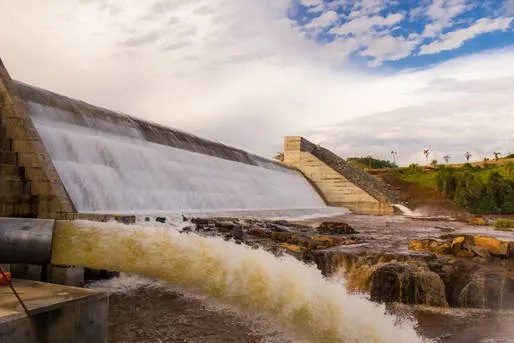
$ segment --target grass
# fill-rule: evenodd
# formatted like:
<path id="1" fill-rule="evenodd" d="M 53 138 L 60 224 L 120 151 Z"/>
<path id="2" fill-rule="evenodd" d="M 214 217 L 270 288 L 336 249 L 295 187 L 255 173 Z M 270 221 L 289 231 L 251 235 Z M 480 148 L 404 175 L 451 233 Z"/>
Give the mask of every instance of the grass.
<path id="1" fill-rule="evenodd" d="M 419 166 L 411 167 L 399 168 L 395 171 L 395 176 L 404 181 L 422 186 L 428 188 L 437 189 L 437 169 L 429 168 Z M 471 169 L 467 169 L 453 166 L 456 173 L 460 173 L 471 172 L 478 178 L 485 182 L 491 173 L 496 172 L 500 173 L 506 180 L 514 180 L 514 171 L 505 165 L 497 165 L 489 164 L 480 168 L 476 166 Z"/>
<path id="2" fill-rule="evenodd" d="M 436 189 L 437 185 L 436 179 L 437 173 L 433 170 L 420 168 L 413 169 L 415 168 L 400 168 L 395 171 L 395 176 L 402 180 L 407 182 L 416 184 L 424 187 Z"/>
<path id="3" fill-rule="evenodd" d="M 496 230 L 505 231 L 512 231 L 513 228 L 514 230 L 514 219 L 500 218 L 501 219 L 497 219 L 494 223 L 494 228 L 495 226 Z"/>

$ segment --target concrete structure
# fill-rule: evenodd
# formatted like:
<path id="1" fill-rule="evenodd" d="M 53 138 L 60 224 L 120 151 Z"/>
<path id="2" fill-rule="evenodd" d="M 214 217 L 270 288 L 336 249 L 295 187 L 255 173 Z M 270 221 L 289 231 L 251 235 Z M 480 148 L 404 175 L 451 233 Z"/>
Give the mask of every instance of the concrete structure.
<path id="1" fill-rule="evenodd" d="M 325 206 L 323 201 L 299 173 L 283 164 L 217 142 L 211 141 L 174 129 L 118 113 L 12 80 L 0 60 L 0 217 L 30 217 L 60 219 L 95 219 L 112 214 L 128 215 L 155 212 L 194 210 L 198 211 L 313 208 Z"/>
<path id="2" fill-rule="evenodd" d="M 40 343 L 44 342 L 95 343 L 107 342 L 108 336 L 108 298 L 107 294 L 87 289 L 56 285 L 24 280 L 13 280 L 13 283 L 31 314 L 31 318 L 28 317 L 11 291 L 9 287 L 0 285 L 0 343 Z"/>
<path id="3" fill-rule="evenodd" d="M 66 213 L 72 213 L 76 212 L 74 207 L 47 152 L 23 102 L 17 93 L 15 85 L 0 59 L 0 190 L 0 216 L 53 218 L 62 216 Z"/>
<path id="4" fill-rule="evenodd" d="M 332 206 L 344 206 L 356 213 L 365 214 L 393 214 L 392 204 L 396 203 L 395 193 L 388 189 L 386 185 L 365 172 L 351 165 L 341 158 L 324 148 L 314 144 L 302 137 L 296 136 L 285 137 L 284 144 L 283 162 L 298 169 L 308 178 L 328 204 Z"/>

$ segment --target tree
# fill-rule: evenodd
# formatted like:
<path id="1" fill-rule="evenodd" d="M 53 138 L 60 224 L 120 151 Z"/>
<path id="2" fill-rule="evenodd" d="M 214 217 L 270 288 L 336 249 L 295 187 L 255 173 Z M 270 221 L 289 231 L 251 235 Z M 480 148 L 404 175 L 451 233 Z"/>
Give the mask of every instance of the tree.
<path id="1" fill-rule="evenodd" d="M 448 164 L 450 157 L 449 155 L 445 155 L 443 158 L 446 164 Z"/>
<path id="2" fill-rule="evenodd" d="M 429 162 L 430 151 L 429 149 L 425 149 L 424 148 L 423 153 L 427 161 L 427 165 Z"/>
<path id="3" fill-rule="evenodd" d="M 469 151 L 465 153 L 464 156 L 465 157 L 467 162 L 469 162 L 469 161 L 472 156 L 472 155 Z"/>
<path id="4" fill-rule="evenodd" d="M 435 168 L 437 167 L 438 161 L 435 159 L 433 159 L 430 164 L 431 164 L 432 167 Z"/>
<path id="5" fill-rule="evenodd" d="M 397 165 L 396 160 L 396 158 L 398 154 L 396 151 L 392 150 L 391 153 L 393 160 L 393 164 L 396 165 Z"/>
<path id="6" fill-rule="evenodd" d="M 493 154 L 496 162 L 497 160 L 498 162 L 499 156 L 500 155 L 502 154 L 499 152 L 494 152 Z"/>

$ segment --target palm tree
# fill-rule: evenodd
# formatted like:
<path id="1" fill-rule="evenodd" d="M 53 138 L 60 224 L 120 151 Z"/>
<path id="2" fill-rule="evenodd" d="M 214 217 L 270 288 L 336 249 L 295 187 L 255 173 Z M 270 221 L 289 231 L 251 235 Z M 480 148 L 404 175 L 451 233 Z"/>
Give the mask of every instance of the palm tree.
<path id="1" fill-rule="evenodd" d="M 445 155 L 443 158 L 446 164 L 448 164 L 450 157 L 449 155 Z"/>
<path id="2" fill-rule="evenodd" d="M 499 152 L 494 152 L 493 154 L 496 162 L 497 162 L 499 158 L 499 154 L 500 155 L 502 154 Z"/>
<path id="3" fill-rule="evenodd" d="M 430 149 L 429 151 L 429 149 L 425 149 L 424 148 L 423 153 L 427 161 L 427 164 L 429 164 Z"/>
<path id="4" fill-rule="evenodd" d="M 469 161 L 472 156 L 472 155 L 469 151 L 465 153 L 464 156 L 465 157 L 467 162 L 469 162 Z"/>
<path id="5" fill-rule="evenodd" d="M 431 166 L 434 168 L 436 168 L 438 163 L 439 162 L 435 159 L 431 161 Z"/>
<path id="6" fill-rule="evenodd" d="M 396 151 L 392 150 L 391 153 L 393 160 L 393 164 L 396 165 L 396 158 L 398 154 Z"/>

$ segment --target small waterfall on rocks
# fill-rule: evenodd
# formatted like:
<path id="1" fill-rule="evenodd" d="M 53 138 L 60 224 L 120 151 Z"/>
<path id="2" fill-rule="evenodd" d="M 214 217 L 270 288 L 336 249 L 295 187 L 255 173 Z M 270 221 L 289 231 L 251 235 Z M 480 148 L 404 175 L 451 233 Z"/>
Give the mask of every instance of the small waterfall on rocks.
<path id="1" fill-rule="evenodd" d="M 75 265 L 98 269 L 110 269 L 163 280 L 188 290 L 200 292 L 218 300 L 252 312 L 262 314 L 299 335 L 314 342 L 327 342 L 412 343 L 424 341 L 416 333 L 411 322 L 398 322 L 397 318 L 386 314 L 383 306 L 371 302 L 362 296 L 349 294 L 341 283 L 323 278 L 320 271 L 289 256 L 277 257 L 261 249 L 254 249 L 215 237 L 202 237 L 195 234 L 182 233 L 169 227 L 162 227 L 76 221 L 58 223 L 54 230 L 52 264 Z"/>
<path id="2" fill-rule="evenodd" d="M 404 215 L 409 216 L 413 216 L 415 215 L 413 211 L 407 207 L 401 204 L 393 204 L 392 206 L 400 210 Z"/>

